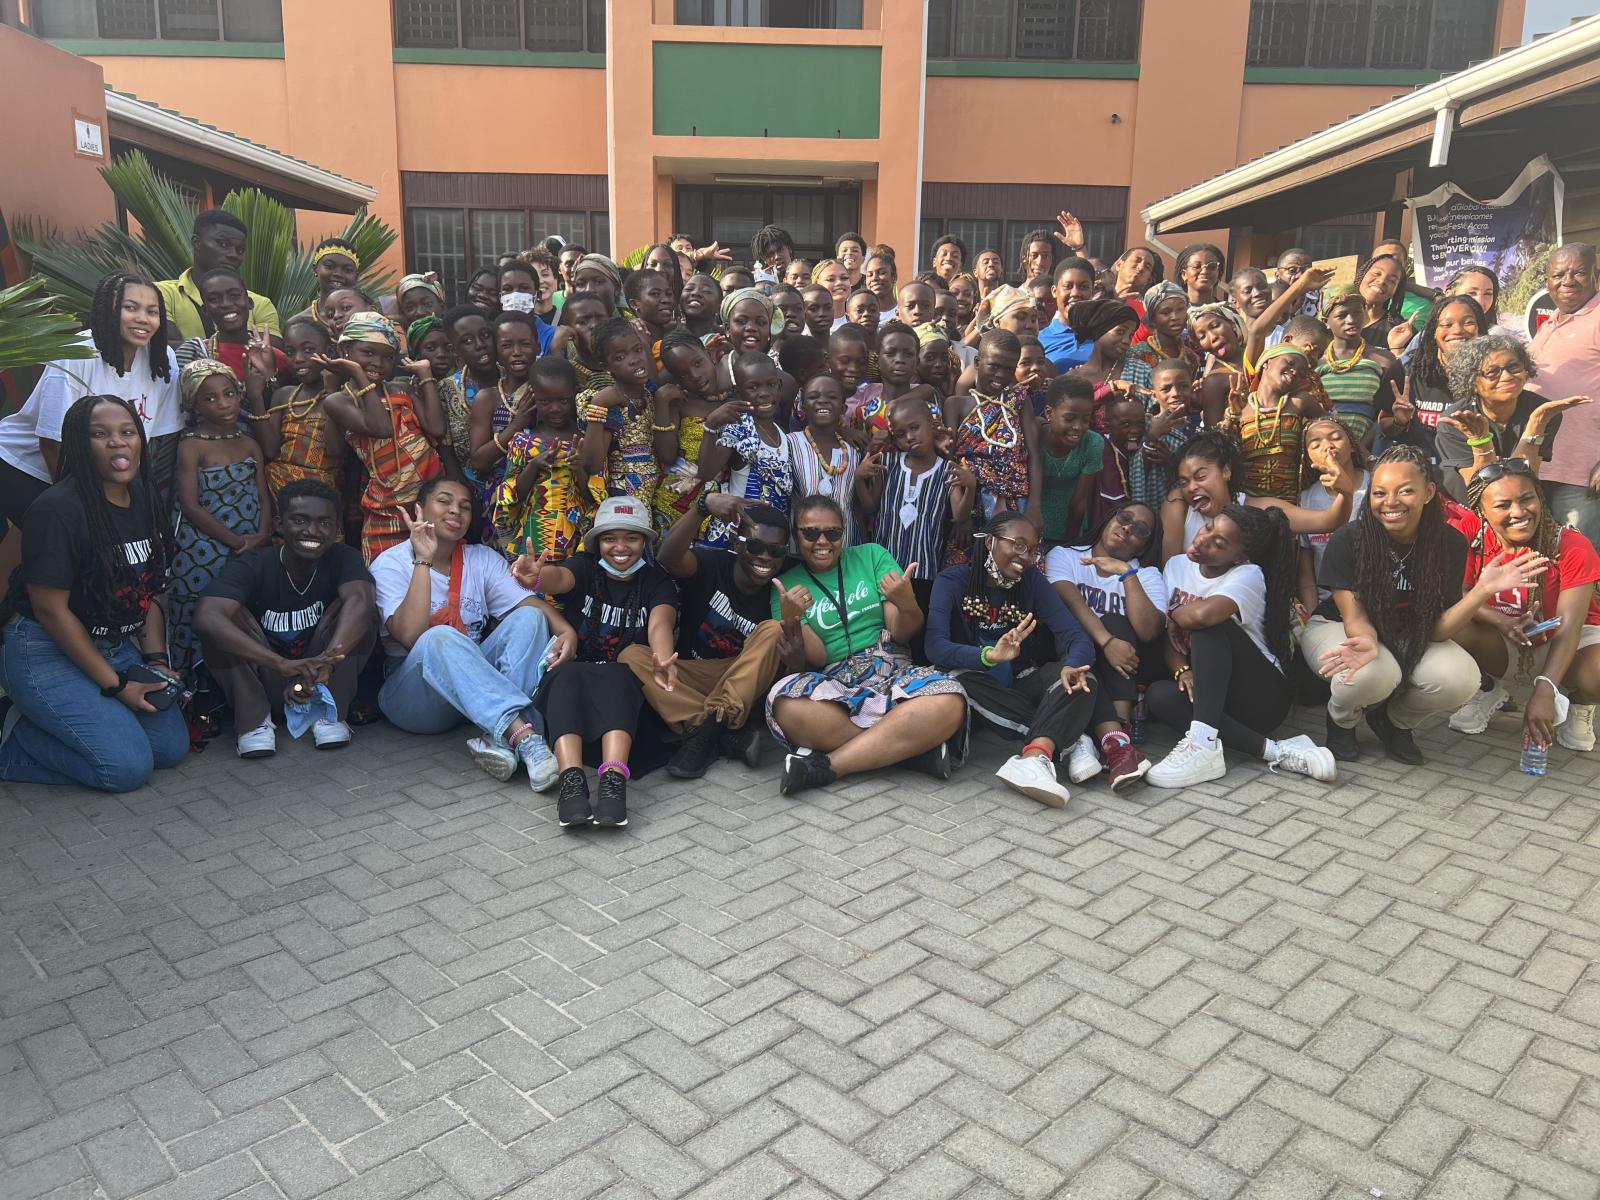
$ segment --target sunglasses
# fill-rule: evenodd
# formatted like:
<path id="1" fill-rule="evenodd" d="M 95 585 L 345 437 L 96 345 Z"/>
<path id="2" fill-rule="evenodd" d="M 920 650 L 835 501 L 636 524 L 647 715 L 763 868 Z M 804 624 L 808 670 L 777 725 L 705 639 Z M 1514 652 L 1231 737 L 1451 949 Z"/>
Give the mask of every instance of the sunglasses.
<path id="1" fill-rule="evenodd" d="M 1527 462 L 1519 458 L 1497 460 L 1478 469 L 1474 475 L 1474 480 L 1488 484 L 1508 476 L 1520 476 L 1533 477 L 1533 472 Z"/>
<path id="2" fill-rule="evenodd" d="M 1503 366 L 1487 367 L 1479 371 L 1480 377 L 1492 382 L 1498 381 L 1504 375 L 1524 376 L 1528 375 L 1528 369 L 1520 363 L 1511 363 Z"/>
<path id="3" fill-rule="evenodd" d="M 1148 540 L 1152 535 L 1153 531 L 1150 525 L 1132 516 L 1128 510 L 1118 511 L 1114 519 L 1117 524 L 1130 530 L 1134 536 L 1142 540 Z"/>
<path id="4" fill-rule="evenodd" d="M 737 540 L 748 550 L 752 557 L 785 558 L 788 552 L 788 546 L 783 543 L 769 543 L 760 539 L 738 534 Z"/>
<path id="5" fill-rule="evenodd" d="M 822 540 L 831 543 L 841 542 L 844 532 L 842 527 L 831 527 L 827 528 L 815 527 L 800 527 L 796 532 L 801 539 L 812 542 Z"/>

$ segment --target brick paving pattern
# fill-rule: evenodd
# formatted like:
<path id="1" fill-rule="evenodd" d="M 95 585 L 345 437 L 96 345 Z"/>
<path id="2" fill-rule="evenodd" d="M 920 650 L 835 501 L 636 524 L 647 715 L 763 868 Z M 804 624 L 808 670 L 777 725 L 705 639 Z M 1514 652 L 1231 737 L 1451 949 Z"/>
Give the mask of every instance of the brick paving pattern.
<path id="1" fill-rule="evenodd" d="M 976 763 L 944 785 L 902 770 L 788 800 L 771 774 L 723 764 L 692 785 L 657 777 L 636 787 L 628 830 L 561 832 L 549 799 L 478 774 L 455 737 L 415 739 L 375 726 L 339 755 L 292 745 L 271 762 L 240 764 L 226 742 L 125 798 L 17 787 L 0 792 L 0 1189 L 5 1200 L 401 1200 L 767 1199 L 1000 1197 L 1573 1200 L 1600 1197 L 1600 759 L 1555 750 L 1544 782 L 1517 774 L 1514 721 L 1501 717 L 1486 737 L 1425 737 L 1435 767 L 1410 769 L 1368 758 L 1330 787 L 1237 765 L 1226 781 L 1142 805 L 1088 785 L 1063 815 L 993 786 L 999 744 L 981 741 Z"/>

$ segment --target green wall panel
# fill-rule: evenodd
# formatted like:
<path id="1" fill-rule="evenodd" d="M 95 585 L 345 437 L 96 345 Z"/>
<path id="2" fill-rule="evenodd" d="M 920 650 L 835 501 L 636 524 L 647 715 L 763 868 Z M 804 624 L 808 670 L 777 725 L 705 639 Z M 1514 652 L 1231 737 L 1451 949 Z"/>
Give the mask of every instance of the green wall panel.
<path id="1" fill-rule="evenodd" d="M 880 52 L 878 47 L 657 42 L 654 46 L 654 133 L 664 135 L 878 138 L 879 134 Z"/>

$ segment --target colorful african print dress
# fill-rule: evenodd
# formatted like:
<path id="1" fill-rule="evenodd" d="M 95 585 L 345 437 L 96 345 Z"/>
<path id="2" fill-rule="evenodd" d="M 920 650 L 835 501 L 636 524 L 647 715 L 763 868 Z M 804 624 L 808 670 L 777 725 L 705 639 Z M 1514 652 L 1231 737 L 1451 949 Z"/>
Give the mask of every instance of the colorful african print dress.
<path id="1" fill-rule="evenodd" d="M 172 561 L 168 591 L 168 643 L 172 666 L 179 671 L 189 671 L 201 658 L 200 643 L 193 630 L 192 623 L 198 595 L 218 575 L 231 550 L 198 529 L 183 515 L 181 507 L 175 506 L 174 525 L 176 552 Z M 258 491 L 256 460 L 253 455 L 238 462 L 199 468 L 199 503 L 204 510 L 230 531 L 241 534 L 259 533 L 262 520 L 262 498 Z"/>
<path id="2" fill-rule="evenodd" d="M 1299 496 L 1302 454 L 1307 418 L 1290 407 L 1290 398 L 1284 397 L 1270 414 L 1262 414 L 1253 400 L 1240 417 L 1239 435 L 1244 457 L 1243 489 L 1249 495 L 1275 498 L 1297 504 Z"/>
<path id="3" fill-rule="evenodd" d="M 678 426 L 679 456 L 671 469 L 664 473 L 655 493 L 654 514 L 658 528 L 664 531 L 695 504 L 701 495 L 721 491 L 720 483 L 714 480 L 701 482 L 698 478 L 698 464 L 704 433 L 704 417 L 685 415 L 680 417 Z M 709 517 L 700 530 L 703 534 Z"/>
<path id="4" fill-rule="evenodd" d="M 759 504 L 768 504 L 787 514 L 794 489 L 794 479 L 787 438 L 780 432 L 778 446 L 767 445 L 750 413 L 743 413 L 737 422 L 728 423 L 718 434 L 717 445 L 732 449 L 742 462 L 730 469 L 725 491 Z M 706 544 L 726 547 L 731 541 L 734 531 L 733 524 L 721 520 L 712 522 L 707 532 Z"/>
<path id="5" fill-rule="evenodd" d="M 507 458 L 503 457 L 481 473 L 462 462 L 463 471 L 476 491 L 482 520 L 480 535 L 486 544 L 498 545 L 500 536 L 495 523 L 493 509 L 494 497 L 506 475 Z M 504 432 L 527 384 L 507 397 L 503 396 L 491 415 L 491 437 L 497 437 Z"/>
<path id="6" fill-rule="evenodd" d="M 608 407 L 605 425 L 612 435 L 604 477 L 591 477 L 588 487 L 596 505 L 609 496 L 629 496 L 637 498 L 649 508 L 653 508 L 661 471 L 654 449 L 654 393 L 657 385 L 652 381 L 646 383 L 646 396 L 636 404 L 631 401 Z M 580 436 L 587 427 L 586 411 L 595 401 L 598 391 L 581 392 L 577 399 L 578 425 Z"/>
<path id="7" fill-rule="evenodd" d="M 471 429 L 471 407 L 481 387 L 464 366 L 437 383 L 438 393 L 445 416 L 447 431 L 446 440 L 456 455 L 458 463 L 464 470 L 472 452 Z"/>
<path id="8" fill-rule="evenodd" d="M 338 491 L 344 448 L 339 442 L 330 446 L 328 426 L 320 395 L 313 399 L 308 410 L 298 399 L 298 386 L 285 404 L 280 425 L 281 444 L 278 455 L 267 464 L 268 488 L 275 497 L 289 482 L 304 479 L 317 479 Z"/>
<path id="9" fill-rule="evenodd" d="M 548 553 L 552 561 L 559 561 L 572 553 L 586 520 L 585 495 L 574 469 L 577 451 L 575 438 L 557 439 L 541 437 L 526 429 L 515 434 L 509 442 L 503 477 L 493 491 L 489 508 L 498 543 L 508 558 L 514 560 L 531 542 L 531 554 Z M 531 460 L 552 446 L 556 447 L 554 469 L 533 485 L 526 498 L 519 503 L 516 494 L 518 477 Z"/>
<path id="10" fill-rule="evenodd" d="M 971 392 L 971 407 L 955 432 L 954 455 L 972 469 L 978 488 L 973 517 L 975 525 L 982 526 L 999 510 L 1020 511 L 1028 492 L 1028 447 L 1025 439 L 1023 406 L 1029 403 L 1027 388 L 1013 384 L 994 399 Z"/>
<path id="11" fill-rule="evenodd" d="M 391 437 L 377 437 L 349 432 L 345 436 L 370 476 L 362 500 L 362 553 L 368 565 L 383 551 L 410 537 L 399 512 L 401 505 L 413 505 L 423 482 L 443 472 L 443 464 L 420 423 L 412 395 L 382 388 L 393 432 Z"/>

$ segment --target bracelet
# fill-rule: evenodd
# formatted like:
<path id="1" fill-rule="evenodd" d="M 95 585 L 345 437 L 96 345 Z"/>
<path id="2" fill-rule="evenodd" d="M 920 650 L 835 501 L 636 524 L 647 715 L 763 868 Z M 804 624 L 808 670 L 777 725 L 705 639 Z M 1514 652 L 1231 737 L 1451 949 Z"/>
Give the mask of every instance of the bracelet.
<path id="1" fill-rule="evenodd" d="M 101 688 L 101 695 L 108 698 L 116 698 L 129 684 L 128 674 L 126 670 L 118 672 L 116 684 Z"/>
<path id="2" fill-rule="evenodd" d="M 677 432 L 678 426 L 674 424 L 653 424 L 652 428 L 654 432 L 658 433 Z"/>
<path id="3" fill-rule="evenodd" d="M 592 404 L 586 406 L 585 416 L 587 421 L 593 422 L 606 420 L 609 414 L 609 409 L 604 406 Z"/>
<path id="4" fill-rule="evenodd" d="M 1173 677 L 1174 681 L 1181 681 L 1182 676 L 1186 673 L 1192 672 L 1192 668 L 1188 663 L 1181 666 L 1173 671 Z"/>
<path id="5" fill-rule="evenodd" d="M 1548 676 L 1540 675 L 1533 681 L 1535 685 L 1541 681 L 1550 685 L 1553 693 L 1557 695 L 1561 694 L 1559 686 L 1551 679 Z"/>
<path id="6" fill-rule="evenodd" d="M 431 568 L 431 562 L 426 559 L 413 556 L 412 561 L 414 567 L 422 566 Z"/>
<path id="7" fill-rule="evenodd" d="M 1474 438 L 1468 437 L 1466 440 L 1467 445 L 1474 448 L 1492 445 L 1494 439 L 1492 435 L 1486 435 L 1481 438 Z"/>
<path id="8" fill-rule="evenodd" d="M 992 669 L 996 664 L 990 659 L 990 648 L 986 646 L 980 648 L 980 661 L 985 668 Z"/>
<path id="9" fill-rule="evenodd" d="M 1140 569 L 1136 567 L 1132 567 L 1117 576 L 1118 582 L 1125 581 L 1129 578 L 1137 575 Z"/>

